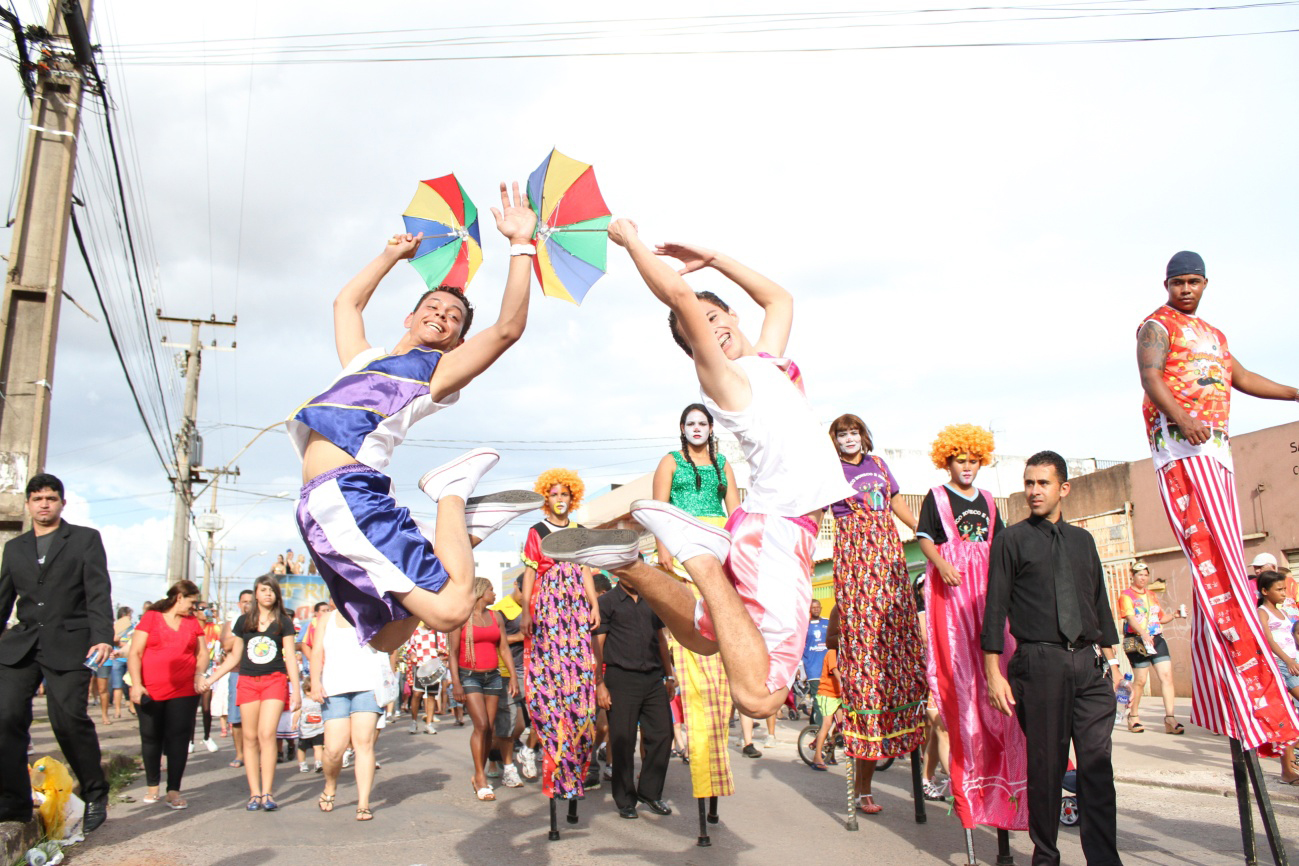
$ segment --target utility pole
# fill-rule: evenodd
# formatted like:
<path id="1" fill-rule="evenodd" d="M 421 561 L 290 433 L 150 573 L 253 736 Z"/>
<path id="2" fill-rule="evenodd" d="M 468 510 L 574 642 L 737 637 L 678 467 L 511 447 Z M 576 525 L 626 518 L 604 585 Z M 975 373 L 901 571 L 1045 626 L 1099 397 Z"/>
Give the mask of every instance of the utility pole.
<path id="1" fill-rule="evenodd" d="M 211 597 L 209 593 L 213 572 L 213 559 L 215 548 L 215 534 L 224 527 L 224 519 L 217 510 L 216 504 L 219 481 L 222 476 L 239 476 L 239 468 L 231 469 L 196 469 L 195 472 L 206 472 L 214 476 L 211 482 L 211 503 L 208 511 L 198 515 L 195 519 L 196 527 L 207 535 L 206 552 L 204 559 L 204 576 L 202 581 L 200 598 L 207 602 Z"/>
<path id="2" fill-rule="evenodd" d="M 169 317 L 157 310 L 157 319 L 161 322 L 185 323 L 192 327 L 189 344 L 170 342 L 164 339 L 162 345 L 185 350 L 182 360 L 186 384 L 180 429 L 176 436 L 177 463 L 173 480 L 175 488 L 175 504 L 173 533 L 167 573 L 169 585 L 189 577 L 189 528 L 193 504 L 193 484 L 205 481 L 198 474 L 202 470 L 202 443 L 195 424 L 202 353 L 205 349 L 215 351 L 233 351 L 236 347 L 234 343 L 227 347 L 218 346 L 215 340 L 207 347 L 201 346 L 200 330 L 203 325 L 234 327 L 238 318 L 233 316 L 230 321 L 218 321 L 214 315 L 205 320 Z M 221 474 L 235 474 L 220 470 L 216 470 Z"/>
<path id="3" fill-rule="evenodd" d="M 21 532 L 26 524 L 25 487 L 29 477 L 44 471 L 56 346 L 83 90 L 94 60 L 88 34 L 92 0 L 74 0 L 51 0 L 46 27 L 23 30 L 15 15 L 7 10 L 3 16 L 13 29 L 19 56 L 19 72 L 32 107 L 16 217 L 0 315 L 0 544 Z"/>

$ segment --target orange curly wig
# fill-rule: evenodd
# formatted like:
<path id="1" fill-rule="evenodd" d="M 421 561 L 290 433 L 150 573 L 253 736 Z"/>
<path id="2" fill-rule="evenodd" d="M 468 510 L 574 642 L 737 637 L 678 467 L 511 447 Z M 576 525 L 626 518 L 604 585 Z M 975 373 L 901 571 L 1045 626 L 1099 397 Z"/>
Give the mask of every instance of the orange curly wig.
<path id="1" fill-rule="evenodd" d="M 580 504 L 585 491 L 584 484 L 576 473 L 572 470 L 560 468 L 554 468 L 541 473 L 534 486 L 534 492 L 544 496 L 551 487 L 558 484 L 566 488 L 572 496 L 571 510 L 576 510 Z"/>
<path id="2" fill-rule="evenodd" d="M 949 459 L 959 454 L 967 453 L 978 458 L 981 466 L 985 466 L 991 463 L 994 450 L 994 435 L 987 429 L 971 424 L 948 425 L 940 431 L 931 448 L 931 459 L 936 468 L 945 470 Z"/>

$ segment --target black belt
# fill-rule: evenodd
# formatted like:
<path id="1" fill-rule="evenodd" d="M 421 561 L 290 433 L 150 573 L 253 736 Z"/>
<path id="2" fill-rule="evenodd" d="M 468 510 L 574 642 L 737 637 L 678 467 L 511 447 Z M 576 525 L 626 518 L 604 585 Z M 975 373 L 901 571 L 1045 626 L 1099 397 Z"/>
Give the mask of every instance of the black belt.
<path id="1" fill-rule="evenodd" d="M 1095 641 L 1087 640 L 1081 640 L 1074 642 L 1048 641 L 1033 641 L 1026 640 L 1018 642 L 1021 645 L 1038 645 L 1049 646 L 1063 649 L 1073 652 L 1082 649 L 1095 646 Z"/>

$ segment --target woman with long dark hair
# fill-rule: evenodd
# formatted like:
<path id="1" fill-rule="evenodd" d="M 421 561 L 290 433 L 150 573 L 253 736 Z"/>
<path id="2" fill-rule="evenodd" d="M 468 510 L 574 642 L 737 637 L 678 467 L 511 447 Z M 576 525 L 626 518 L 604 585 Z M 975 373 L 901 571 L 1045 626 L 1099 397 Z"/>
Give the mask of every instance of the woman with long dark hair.
<path id="1" fill-rule="evenodd" d="M 835 610 L 840 620 L 838 673 L 844 710 L 844 728 L 847 756 L 858 760 L 855 779 L 859 807 L 868 814 L 878 813 L 883 808 L 874 802 L 871 785 L 876 760 L 904 755 L 923 744 L 926 694 L 925 659 L 917 609 L 895 517 L 914 531 L 917 523 L 886 463 L 874 453 L 871 433 L 861 418 L 847 413 L 832 421 L 829 433 L 839 455 L 844 475 L 857 494 L 832 505 L 836 528 L 834 551 Z"/>
<path id="2" fill-rule="evenodd" d="M 295 659 L 296 629 L 284 606 L 282 593 L 276 577 L 268 574 L 258 577 L 254 584 L 254 603 L 248 613 L 238 617 L 231 630 L 232 646 L 229 657 L 204 680 L 207 686 L 237 666 L 240 674 L 236 689 L 236 704 L 241 712 L 244 743 L 244 766 L 250 791 L 247 811 L 276 811 L 279 807 L 272 795 L 277 753 L 277 727 L 285 705 L 295 711 L 300 705 L 299 669 Z"/>
<path id="3" fill-rule="evenodd" d="M 479 577 L 473 583 L 474 602 L 472 612 L 465 625 L 448 633 L 448 644 L 451 660 L 452 687 L 453 697 L 467 707 L 474 729 L 471 739 L 471 750 L 474 767 L 472 786 L 479 801 L 490 801 L 496 799 L 485 773 L 485 764 L 492 742 L 496 712 L 500 701 L 510 699 L 517 694 L 513 657 L 508 645 L 504 619 L 501 613 L 486 609 L 497 600 L 490 580 Z M 508 688 L 498 669 L 498 657 L 503 658 L 510 672 Z"/>
<path id="4" fill-rule="evenodd" d="M 678 692 L 688 736 L 686 748 L 695 798 L 709 798 L 712 814 L 716 815 L 716 797 L 733 795 L 734 785 L 727 748 L 731 701 L 728 682 L 720 654 L 704 656 L 691 652 L 669 637 L 674 669 L 682 679 Z M 717 449 L 712 415 L 701 403 L 690 404 L 682 411 L 679 422 L 681 448 L 662 457 L 652 480 L 652 498 L 671 504 L 704 521 L 723 527 L 729 514 L 739 506 L 739 494 L 731 466 Z M 685 576 L 663 546 L 658 544 L 659 566 L 680 576 Z M 694 584 L 686 583 L 697 596 Z"/>
<path id="5" fill-rule="evenodd" d="M 200 693 L 207 690 L 202 676 L 207 667 L 208 651 L 201 623 L 192 613 L 201 591 L 192 581 L 182 580 L 170 586 L 166 596 L 143 615 L 132 636 L 127 661 L 132 683 L 130 700 L 138 709 L 143 761 L 148 791 L 142 802 L 150 804 L 160 800 L 161 763 L 164 753 L 167 759 L 166 804 L 173 809 L 184 809 L 188 805 L 179 792 L 195 727 L 195 719 Z"/>

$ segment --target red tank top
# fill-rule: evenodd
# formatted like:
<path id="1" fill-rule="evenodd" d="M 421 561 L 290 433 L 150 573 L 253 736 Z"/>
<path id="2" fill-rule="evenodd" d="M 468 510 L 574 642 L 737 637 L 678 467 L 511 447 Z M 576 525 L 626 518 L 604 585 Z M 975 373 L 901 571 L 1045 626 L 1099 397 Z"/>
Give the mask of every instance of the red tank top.
<path id="1" fill-rule="evenodd" d="M 497 668 L 497 654 L 500 638 L 500 629 L 494 612 L 488 625 L 472 624 L 472 636 L 470 636 L 470 622 L 462 629 L 458 662 L 461 668 L 477 671 L 489 671 Z M 472 637 L 472 654 L 470 651 Z"/>

